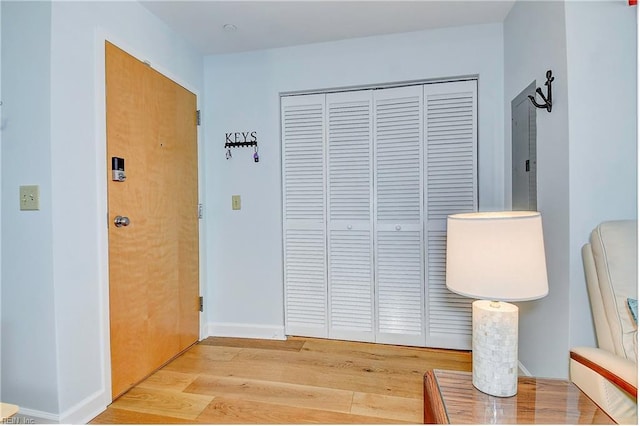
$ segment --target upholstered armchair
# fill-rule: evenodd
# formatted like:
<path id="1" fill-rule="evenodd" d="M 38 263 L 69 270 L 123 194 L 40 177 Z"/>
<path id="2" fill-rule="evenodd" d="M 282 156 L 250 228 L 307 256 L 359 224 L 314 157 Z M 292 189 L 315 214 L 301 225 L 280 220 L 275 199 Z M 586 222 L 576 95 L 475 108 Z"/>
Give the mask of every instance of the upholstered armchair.
<path id="1" fill-rule="evenodd" d="M 638 275 L 637 270 L 637 221 L 612 221 L 602 223 L 592 232 L 589 243 L 583 247 L 582 254 L 590 303 L 595 326 L 598 348 L 576 347 L 571 350 L 570 369 L 571 380 L 586 394 L 619 424 L 637 424 L 637 313 L 633 313 L 633 300 L 637 300 Z"/>

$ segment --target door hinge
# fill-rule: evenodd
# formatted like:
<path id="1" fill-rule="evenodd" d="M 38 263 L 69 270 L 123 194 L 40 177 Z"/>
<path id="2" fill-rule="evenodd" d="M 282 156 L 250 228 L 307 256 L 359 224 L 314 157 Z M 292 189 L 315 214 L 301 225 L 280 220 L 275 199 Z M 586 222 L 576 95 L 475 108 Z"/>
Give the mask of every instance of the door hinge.
<path id="1" fill-rule="evenodd" d="M 197 125 L 201 125 L 201 112 L 202 111 L 198 110 L 196 112 L 196 117 Z"/>
<path id="2" fill-rule="evenodd" d="M 200 296 L 199 299 L 199 311 L 202 312 L 203 312 L 203 304 L 204 304 L 203 300 L 203 296 Z"/>
<path id="3" fill-rule="evenodd" d="M 204 208 L 203 204 L 198 204 L 198 219 L 203 219 L 204 215 Z"/>

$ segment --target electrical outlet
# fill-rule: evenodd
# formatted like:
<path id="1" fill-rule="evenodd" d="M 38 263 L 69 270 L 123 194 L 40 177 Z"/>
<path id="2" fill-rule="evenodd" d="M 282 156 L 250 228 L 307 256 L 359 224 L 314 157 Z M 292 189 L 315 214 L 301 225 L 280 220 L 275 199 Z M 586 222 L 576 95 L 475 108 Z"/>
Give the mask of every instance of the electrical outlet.
<path id="1" fill-rule="evenodd" d="M 240 210 L 241 208 L 241 199 L 240 195 L 232 195 L 232 210 Z"/>
<path id="2" fill-rule="evenodd" d="M 27 185 L 25 186 L 20 186 L 20 210 L 39 210 L 39 185 Z"/>

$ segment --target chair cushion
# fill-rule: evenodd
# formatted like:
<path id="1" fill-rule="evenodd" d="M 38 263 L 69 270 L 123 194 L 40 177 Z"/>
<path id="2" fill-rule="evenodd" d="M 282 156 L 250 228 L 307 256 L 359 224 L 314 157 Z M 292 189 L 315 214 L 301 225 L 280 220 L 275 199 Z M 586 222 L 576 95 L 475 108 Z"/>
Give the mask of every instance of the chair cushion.
<path id="1" fill-rule="evenodd" d="M 611 221 L 602 223 L 592 232 L 590 241 L 597 272 L 597 277 L 607 322 L 615 348 L 617 354 L 633 361 L 637 361 L 637 326 L 626 303 L 628 298 L 637 299 L 637 226 L 636 221 Z"/>

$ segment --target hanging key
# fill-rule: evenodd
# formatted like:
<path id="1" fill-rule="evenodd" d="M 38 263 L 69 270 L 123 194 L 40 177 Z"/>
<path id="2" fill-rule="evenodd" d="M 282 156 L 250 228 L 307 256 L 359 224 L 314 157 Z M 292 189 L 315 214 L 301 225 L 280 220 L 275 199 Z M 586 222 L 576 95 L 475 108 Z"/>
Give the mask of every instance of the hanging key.
<path id="1" fill-rule="evenodd" d="M 253 153 L 254 162 L 259 162 L 259 158 L 257 144 L 254 148 L 254 155 Z"/>

